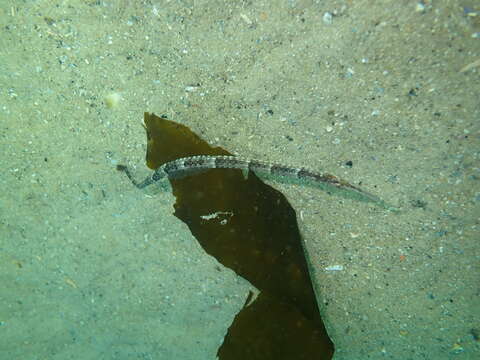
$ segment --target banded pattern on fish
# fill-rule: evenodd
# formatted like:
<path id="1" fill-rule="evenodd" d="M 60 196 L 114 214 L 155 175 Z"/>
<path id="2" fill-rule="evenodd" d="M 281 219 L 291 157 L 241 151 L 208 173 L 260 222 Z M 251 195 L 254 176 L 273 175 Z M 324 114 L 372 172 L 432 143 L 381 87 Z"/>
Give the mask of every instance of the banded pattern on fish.
<path id="1" fill-rule="evenodd" d="M 126 173 L 129 178 L 135 186 L 141 189 L 165 178 L 175 178 L 187 176 L 199 170 L 214 169 L 222 168 L 227 169 L 237 169 L 274 176 L 285 177 L 310 182 L 330 185 L 340 189 L 348 189 L 366 197 L 373 201 L 379 201 L 379 198 L 374 195 L 368 193 L 342 179 L 330 174 L 316 172 L 303 167 L 298 168 L 256 160 L 233 156 L 222 156 L 201 155 L 181 158 L 165 163 L 155 170 L 153 174 L 140 183 L 136 182 L 126 166 L 118 165 L 117 169 Z"/>

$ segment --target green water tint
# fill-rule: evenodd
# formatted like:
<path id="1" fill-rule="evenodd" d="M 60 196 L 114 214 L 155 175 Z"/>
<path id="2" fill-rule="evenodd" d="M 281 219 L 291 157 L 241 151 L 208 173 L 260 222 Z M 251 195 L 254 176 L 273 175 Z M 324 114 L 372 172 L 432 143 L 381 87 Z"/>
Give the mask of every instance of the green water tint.
<path id="1" fill-rule="evenodd" d="M 180 179 L 170 179 L 173 193 L 176 198 L 174 215 L 187 224 L 192 233 L 206 252 L 214 257 L 221 263 L 249 281 L 260 291 L 259 295 L 239 312 L 230 327 L 218 354 L 219 360 L 234 360 L 331 359 L 334 351 L 333 345 L 326 332 L 319 312 L 306 261 L 295 213 L 283 194 L 264 183 L 252 172 L 246 178 L 241 170 L 213 169 Z M 185 126 L 145 112 L 145 123 L 148 141 L 146 161 L 149 168 L 155 169 L 164 163 L 178 158 L 196 155 L 231 155 L 220 147 L 212 147 Z"/>

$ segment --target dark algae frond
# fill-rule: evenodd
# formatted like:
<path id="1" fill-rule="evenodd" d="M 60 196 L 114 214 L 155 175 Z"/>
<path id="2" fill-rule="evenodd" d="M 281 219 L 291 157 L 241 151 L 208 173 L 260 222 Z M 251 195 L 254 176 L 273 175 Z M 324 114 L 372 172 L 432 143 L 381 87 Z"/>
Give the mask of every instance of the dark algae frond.
<path id="1" fill-rule="evenodd" d="M 118 169 L 125 172 L 135 186 L 142 188 L 164 179 L 169 179 L 176 200 L 174 215 L 187 224 L 192 233 L 206 252 L 250 282 L 260 291 L 257 297 L 249 296 L 244 308 L 237 314 L 217 354 L 220 360 L 255 360 L 310 359 L 327 360 L 333 357 L 334 347 L 323 325 L 312 284 L 296 219 L 295 212 L 283 194 L 261 181 L 257 175 L 266 175 L 278 179 L 293 179 L 303 183 L 317 184 L 341 191 L 353 193 L 363 201 L 382 203 L 379 198 L 335 176 L 310 170 L 237 157 L 218 147 L 212 147 L 184 126 L 153 114 L 145 113 L 145 125 L 148 143 L 146 161 L 148 167 L 154 170 L 153 175 L 138 183 L 125 165 L 119 165 Z"/>

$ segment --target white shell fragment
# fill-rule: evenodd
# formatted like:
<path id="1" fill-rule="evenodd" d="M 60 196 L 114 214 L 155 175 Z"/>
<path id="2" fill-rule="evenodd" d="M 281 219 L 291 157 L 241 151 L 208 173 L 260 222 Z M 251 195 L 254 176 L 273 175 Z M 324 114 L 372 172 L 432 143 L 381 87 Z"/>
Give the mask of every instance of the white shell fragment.
<path id="1" fill-rule="evenodd" d="M 324 268 L 327 271 L 342 271 L 344 269 L 343 265 L 330 265 L 332 266 L 328 266 Z"/>

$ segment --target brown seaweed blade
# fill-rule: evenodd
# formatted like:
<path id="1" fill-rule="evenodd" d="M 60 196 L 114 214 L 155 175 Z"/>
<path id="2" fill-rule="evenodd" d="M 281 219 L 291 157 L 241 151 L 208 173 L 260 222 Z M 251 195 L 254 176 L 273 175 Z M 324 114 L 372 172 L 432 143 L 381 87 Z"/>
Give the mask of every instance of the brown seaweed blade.
<path id="1" fill-rule="evenodd" d="M 152 169 L 161 169 L 165 172 L 155 171 L 156 175 L 170 180 L 175 198 L 175 216 L 187 224 L 191 232 L 205 251 L 254 285 L 260 292 L 259 296 L 241 310 L 230 327 L 224 341 L 217 354 L 220 360 L 270 360 L 303 359 L 328 360 L 332 358 L 334 349 L 323 325 L 309 273 L 296 218 L 295 212 L 283 194 L 262 182 L 253 171 L 246 179 L 238 169 L 225 168 L 221 171 L 202 167 L 178 172 L 173 168 L 179 165 L 178 159 L 189 158 L 190 164 L 205 161 L 194 157 L 200 154 L 209 158 L 223 156 L 223 161 L 236 161 L 225 149 L 213 148 L 184 126 L 146 113 L 145 122 L 148 137 L 147 164 Z M 137 186 L 143 188 L 158 178 L 153 176 L 138 184 L 124 166 L 119 166 L 119 170 L 125 171 Z M 198 176 L 186 176 L 195 171 Z M 212 217 L 204 215 L 216 214 Z"/>

